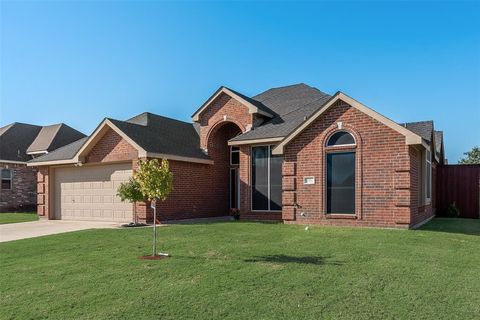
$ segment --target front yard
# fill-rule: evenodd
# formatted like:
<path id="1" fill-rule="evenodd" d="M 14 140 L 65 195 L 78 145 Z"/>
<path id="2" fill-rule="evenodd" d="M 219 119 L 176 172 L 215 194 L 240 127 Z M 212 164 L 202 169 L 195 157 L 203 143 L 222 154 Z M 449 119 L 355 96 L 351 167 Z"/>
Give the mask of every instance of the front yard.
<path id="1" fill-rule="evenodd" d="M 161 261 L 138 260 L 138 256 L 150 253 L 151 228 L 133 229 L 90 230 L 0 244 L 0 319 L 7 319 L 255 319 L 480 319 L 480 220 L 453 220 L 455 227 L 450 231 L 445 220 L 435 220 L 419 231 L 317 227 L 312 227 L 307 231 L 301 226 L 239 222 L 168 226 L 158 229 L 160 248 L 174 256 Z"/>
<path id="2" fill-rule="evenodd" d="M 34 221 L 38 220 L 38 216 L 34 211 L 33 213 L 29 212 L 24 212 L 26 213 L 0 213 L 0 224 L 5 224 L 16 223 Z"/>

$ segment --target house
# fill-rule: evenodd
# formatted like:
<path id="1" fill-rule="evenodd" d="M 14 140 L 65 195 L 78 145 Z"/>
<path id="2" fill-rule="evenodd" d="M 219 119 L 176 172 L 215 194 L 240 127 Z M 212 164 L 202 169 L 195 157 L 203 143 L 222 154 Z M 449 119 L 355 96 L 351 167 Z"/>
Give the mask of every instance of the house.
<path id="1" fill-rule="evenodd" d="M 127 222 L 132 220 L 132 205 L 121 201 L 115 196 L 119 184 L 127 179 L 137 167 L 137 159 L 154 158 L 168 158 L 174 177 L 174 190 L 165 202 L 156 204 L 160 221 L 228 215 L 230 208 L 238 208 L 242 218 L 300 223 L 407 228 L 415 227 L 431 218 L 435 213 L 435 200 L 434 185 L 436 166 L 444 162 L 442 134 L 434 130 L 433 121 L 400 124 L 393 121 L 341 92 L 329 95 L 304 83 L 267 90 L 251 98 L 226 87 L 220 87 L 192 115 L 193 124 L 148 113 L 143 113 L 125 121 L 105 118 L 90 136 L 30 161 L 29 166 L 39 167 L 38 194 L 38 215 L 53 219 L 77 219 Z M 144 203 L 138 203 L 136 209 L 141 220 L 152 221 L 152 209 Z"/>
<path id="2" fill-rule="evenodd" d="M 34 167 L 27 167 L 27 162 L 33 158 L 46 154 L 56 149 L 79 139 L 86 135 L 64 124 L 58 124 L 46 126 L 41 126 L 22 123 L 13 123 L 0 128 L 0 172 L 1 176 L 0 195 L 0 212 L 22 210 L 31 210 L 36 208 L 37 197 L 36 190 L 37 169 Z"/>

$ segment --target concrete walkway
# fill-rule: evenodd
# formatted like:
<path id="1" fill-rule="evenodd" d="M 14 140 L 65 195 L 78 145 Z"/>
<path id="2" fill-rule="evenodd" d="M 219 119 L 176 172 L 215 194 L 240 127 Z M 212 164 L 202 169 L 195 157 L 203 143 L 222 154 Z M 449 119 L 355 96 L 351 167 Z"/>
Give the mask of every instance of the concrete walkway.
<path id="1" fill-rule="evenodd" d="M 18 223 L 6 224 L 0 225 L 0 242 L 4 242 L 22 239 L 31 238 L 48 235 L 63 233 L 88 229 L 116 228 L 121 225 L 117 223 L 107 222 L 83 221 L 46 220 L 38 220 L 40 221 Z"/>

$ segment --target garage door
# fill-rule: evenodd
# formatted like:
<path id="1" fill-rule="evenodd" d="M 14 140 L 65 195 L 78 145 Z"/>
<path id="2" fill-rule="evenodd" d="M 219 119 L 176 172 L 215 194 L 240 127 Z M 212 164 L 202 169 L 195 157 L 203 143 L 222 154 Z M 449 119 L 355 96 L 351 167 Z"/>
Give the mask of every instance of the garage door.
<path id="1" fill-rule="evenodd" d="M 121 202 L 120 198 L 116 196 L 118 186 L 132 175 L 131 163 L 97 166 L 67 167 L 55 169 L 54 179 L 55 181 L 55 218 L 66 220 L 89 220 L 104 221 L 127 222 L 132 221 L 133 205 L 127 202 Z"/>

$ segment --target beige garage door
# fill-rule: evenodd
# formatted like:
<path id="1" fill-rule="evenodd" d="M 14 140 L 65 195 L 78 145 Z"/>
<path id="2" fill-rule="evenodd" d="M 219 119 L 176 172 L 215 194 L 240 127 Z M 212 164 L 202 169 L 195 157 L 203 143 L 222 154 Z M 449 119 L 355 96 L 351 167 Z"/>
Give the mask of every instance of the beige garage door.
<path id="1" fill-rule="evenodd" d="M 55 218 L 66 220 L 91 220 L 104 221 L 127 222 L 132 221 L 133 205 L 127 202 L 121 202 L 120 198 L 116 196 L 118 186 L 122 182 L 126 181 L 132 174 L 131 163 L 121 164 L 98 166 L 68 167 L 55 169 L 54 179 L 55 181 Z"/>

